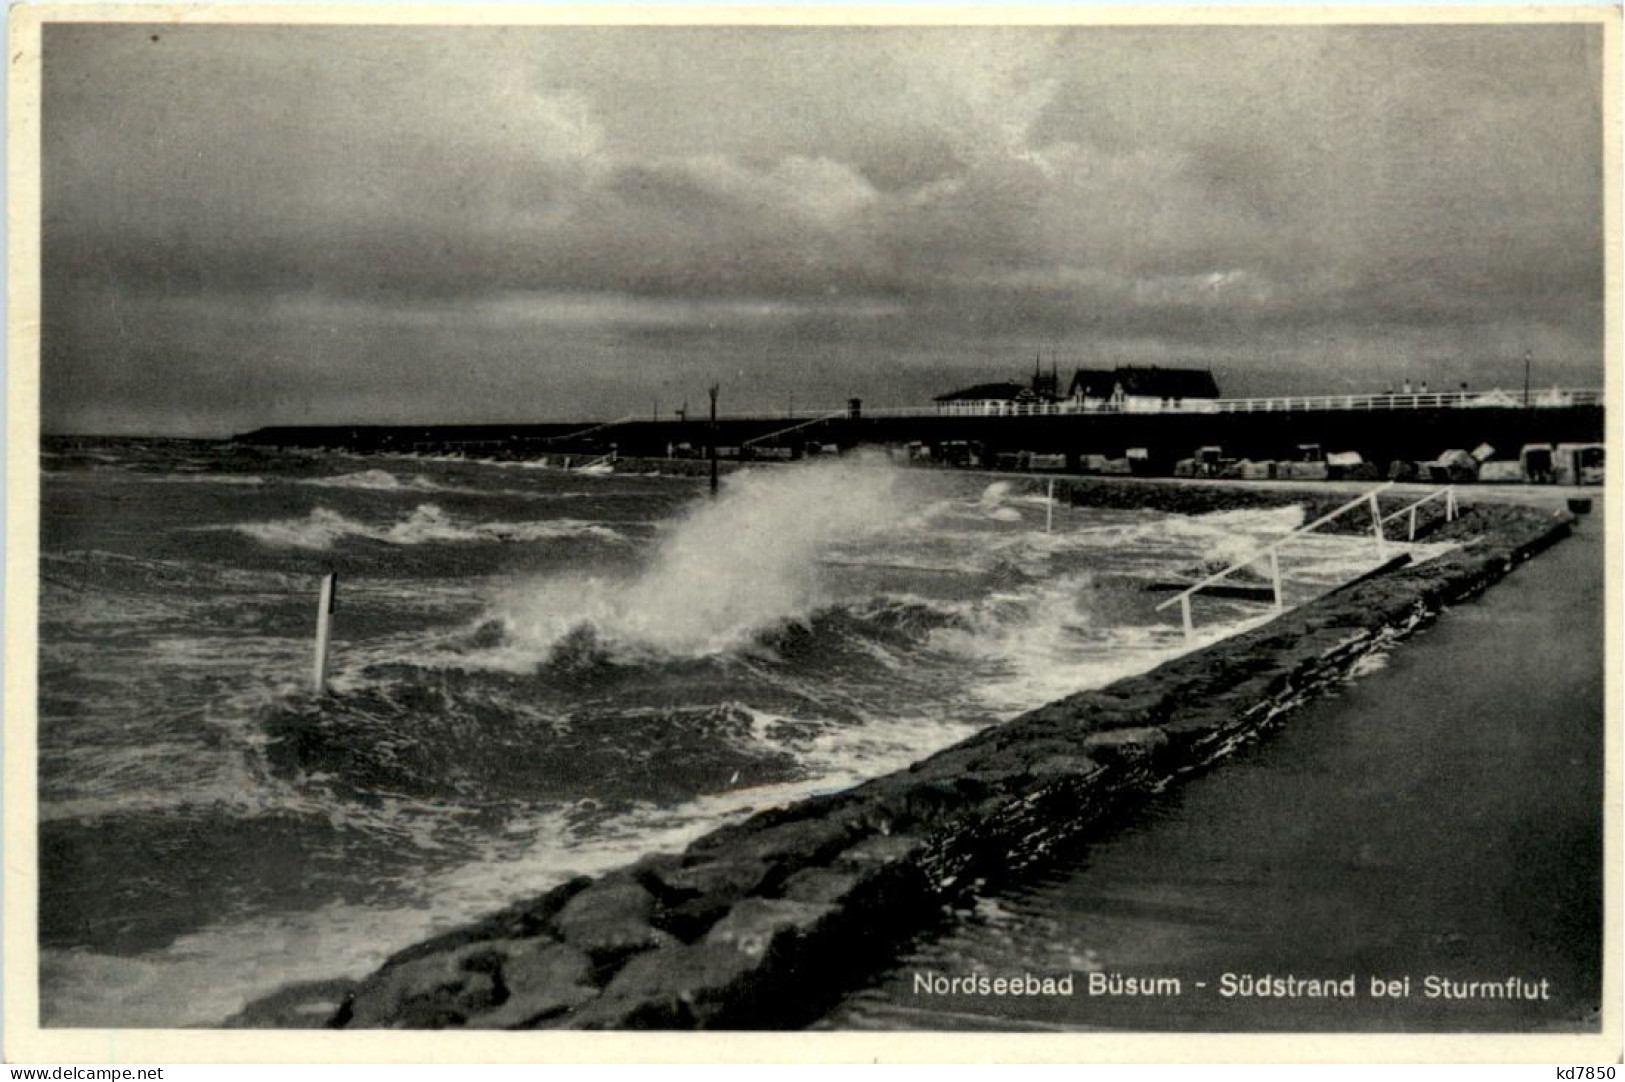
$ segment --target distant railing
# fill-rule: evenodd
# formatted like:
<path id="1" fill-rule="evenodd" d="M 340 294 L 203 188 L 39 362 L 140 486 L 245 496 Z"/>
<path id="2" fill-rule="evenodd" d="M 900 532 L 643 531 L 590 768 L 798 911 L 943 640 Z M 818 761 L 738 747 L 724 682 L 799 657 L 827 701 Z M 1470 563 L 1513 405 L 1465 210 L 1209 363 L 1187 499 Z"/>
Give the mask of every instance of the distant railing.
<path id="1" fill-rule="evenodd" d="M 1265 412 L 1290 411 L 1432 409 L 1451 408 L 1542 408 L 1599 405 L 1603 404 L 1604 392 L 1590 389 L 1549 389 L 1544 391 L 1512 392 L 1496 390 L 1482 392 L 1460 391 L 1425 393 L 1400 393 L 1265 397 L 1212 400 L 1217 412 Z"/>
<path id="2" fill-rule="evenodd" d="M 932 406 L 862 407 L 861 418 L 966 417 L 1029 417 L 1137 414 L 1199 414 L 1316 411 L 1369 411 L 1497 408 L 1552 408 L 1603 405 L 1605 393 L 1599 389 L 1551 389 L 1526 392 L 1503 390 L 1324 395 L 1172 400 L 1163 403 L 1133 402 L 1123 405 L 1110 402 L 1005 402 L 993 401 L 940 403 Z M 780 420 L 815 422 L 849 416 L 848 409 L 834 410 L 790 410 L 723 413 L 718 418 L 730 420 Z"/>
<path id="3" fill-rule="evenodd" d="M 1191 599 L 1194 594 L 1222 580 L 1265 557 L 1269 558 L 1275 610 L 1281 611 L 1284 607 L 1279 554 L 1280 548 L 1319 527 L 1364 504 L 1369 506 L 1372 517 L 1373 538 L 1378 559 L 1386 556 L 1386 540 L 1382 526 L 1384 519 L 1381 514 L 1377 495 L 1393 486 L 1393 482 L 1388 482 L 1340 506 L 1331 512 L 1311 522 L 1233 562 L 1222 570 L 1201 580 L 1155 607 L 1157 612 L 1177 603 L 1181 606 L 1182 623 L 1187 640 L 1195 636 Z"/>
<path id="4" fill-rule="evenodd" d="M 582 471 L 608 463 L 613 463 L 617 458 L 617 452 L 613 451 L 607 454 L 601 455 L 575 466 L 569 465 L 569 458 L 566 459 L 566 470 Z"/>

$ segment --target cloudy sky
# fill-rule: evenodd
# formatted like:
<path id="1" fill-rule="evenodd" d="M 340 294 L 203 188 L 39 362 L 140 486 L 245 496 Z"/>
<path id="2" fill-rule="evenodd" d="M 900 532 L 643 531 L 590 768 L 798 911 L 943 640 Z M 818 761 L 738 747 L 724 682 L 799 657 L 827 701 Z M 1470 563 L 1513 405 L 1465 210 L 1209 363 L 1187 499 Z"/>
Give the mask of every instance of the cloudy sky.
<path id="1" fill-rule="evenodd" d="M 287 27 L 57 24 L 44 33 L 43 420 L 48 431 L 234 432 L 268 423 L 530 420 L 670 411 L 719 380 L 726 409 L 920 403 L 961 383 L 1023 374 L 1040 351 L 1063 369 L 1124 363 L 1211 365 L 1226 393 L 1376 390 L 1409 377 L 1436 387 L 1520 385 L 1526 349 L 1540 384 L 1601 385 L 1603 340 L 1601 33 L 1595 26 L 872 29 Z"/>

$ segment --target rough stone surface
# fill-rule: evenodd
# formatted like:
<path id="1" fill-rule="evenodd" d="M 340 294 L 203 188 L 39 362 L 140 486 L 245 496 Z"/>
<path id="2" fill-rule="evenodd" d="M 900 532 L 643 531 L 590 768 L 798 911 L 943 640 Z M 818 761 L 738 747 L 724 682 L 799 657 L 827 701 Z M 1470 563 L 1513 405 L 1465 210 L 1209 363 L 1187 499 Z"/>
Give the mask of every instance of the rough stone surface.
<path id="1" fill-rule="evenodd" d="M 1109 755 L 1115 757 L 1133 756 L 1138 757 L 1151 755 L 1168 744 L 1168 737 L 1160 727 L 1135 727 L 1108 730 L 1091 734 L 1083 739 L 1082 746 L 1085 752 L 1096 756 Z"/>
<path id="2" fill-rule="evenodd" d="M 653 927 L 651 921 L 655 907 L 655 897 L 640 884 L 629 878 L 601 881 L 573 897 L 557 914 L 553 925 L 564 941 L 583 951 L 601 964 L 631 953 L 664 945 L 671 937 Z"/>
<path id="3" fill-rule="evenodd" d="M 241 1011 L 224 1022 L 224 1028 L 324 1028 L 337 1011 L 356 991 L 357 983 L 344 979 L 331 979 L 296 983 L 282 988 L 245 1006 Z"/>
<path id="4" fill-rule="evenodd" d="M 509 938 L 520 938 L 541 934 L 556 913 L 593 881 L 586 877 L 575 877 L 537 898 L 521 901 L 473 924 L 458 928 L 414 945 L 392 955 L 384 964 L 386 968 L 463 946 L 470 943 Z"/>
<path id="5" fill-rule="evenodd" d="M 770 873 L 770 865 L 747 856 L 739 859 L 720 857 L 691 865 L 665 869 L 650 876 L 648 880 L 661 899 L 661 906 L 655 922 L 664 931 L 685 942 L 695 941 L 735 903 L 759 888 Z"/>
<path id="6" fill-rule="evenodd" d="M 835 995 L 860 967 L 918 930 L 942 904 L 1038 861 L 1068 837 L 1120 813 L 1172 778 L 1208 763 L 1282 719 L 1290 707 L 1340 680 L 1365 653 L 1414 629 L 1444 607 L 1471 596 L 1568 531 L 1563 519 L 1516 507 L 1481 507 L 1451 523 L 1425 523 L 1428 539 L 1457 541 L 1460 547 L 1421 566 L 1400 568 L 1327 595 L 1270 622 L 1103 689 L 1067 696 L 888 776 L 719 829 L 693 843 L 684 854 L 649 857 L 595 882 L 577 881 L 401 953 L 354 990 L 332 1025 L 632 1028 L 785 1027 L 811 1020 L 820 996 Z M 1336 497 L 1076 481 L 1057 488 L 1061 498 L 1107 506 L 1152 506 L 1192 512 L 1303 502 L 1310 518 L 1343 501 Z M 238 1017 L 285 1025 L 272 1005 Z M 1340 526 L 1350 533 L 1370 529 L 1364 519 Z"/>
<path id="7" fill-rule="evenodd" d="M 503 944 L 504 954 L 499 973 L 507 997 L 495 1009 L 471 1018 L 470 1027 L 498 1029 L 529 1027 L 555 1018 L 589 1001 L 597 995 L 598 989 L 591 983 L 592 963 L 585 953 L 566 944 L 535 941 Z"/>
<path id="8" fill-rule="evenodd" d="M 1029 768 L 1029 772 L 1037 779 L 1049 779 L 1057 777 L 1076 777 L 1083 778 L 1093 775 L 1101 769 L 1100 765 L 1090 758 L 1080 753 L 1063 753 L 1036 758 Z"/>
<path id="9" fill-rule="evenodd" d="M 348 1005 L 344 1024 L 349 1028 L 435 1028 L 466 1023 L 470 1017 L 496 1005 L 500 997 L 491 962 L 492 949 L 489 943 L 475 943 L 387 968 L 364 981 Z"/>
<path id="10" fill-rule="evenodd" d="M 749 898 L 741 902 L 710 930 L 704 941 L 711 944 L 730 945 L 753 959 L 760 959 L 779 941 L 787 937 L 805 937 L 835 909 L 829 904 L 786 899 Z"/>
<path id="11" fill-rule="evenodd" d="M 570 1019 L 573 1026 L 590 1029 L 613 1028 L 686 1028 L 705 1024 L 708 1015 L 749 986 L 756 961 L 731 945 L 706 942 L 644 953 L 632 959 L 598 997 Z"/>
<path id="12" fill-rule="evenodd" d="M 841 852 L 834 860 L 832 867 L 848 869 L 861 874 L 892 864 L 905 862 L 919 853 L 925 843 L 920 837 L 905 835 L 877 834 Z"/>
<path id="13" fill-rule="evenodd" d="M 728 854 L 689 865 L 656 872 L 649 877 L 652 885 L 665 897 L 676 900 L 723 894 L 740 897 L 757 888 L 767 876 L 770 868 L 767 864 L 746 854 Z"/>
<path id="14" fill-rule="evenodd" d="M 857 875 L 822 867 L 814 867 L 802 870 L 789 878 L 783 886 L 782 897 L 793 900 L 817 903 L 835 903 L 848 896 L 859 881 Z"/>

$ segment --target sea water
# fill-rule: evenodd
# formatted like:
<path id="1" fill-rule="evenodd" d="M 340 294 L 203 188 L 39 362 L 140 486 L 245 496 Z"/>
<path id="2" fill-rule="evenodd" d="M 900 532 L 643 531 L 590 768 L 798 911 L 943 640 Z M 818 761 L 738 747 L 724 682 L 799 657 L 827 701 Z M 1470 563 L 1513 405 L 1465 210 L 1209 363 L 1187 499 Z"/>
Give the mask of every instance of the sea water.
<path id="1" fill-rule="evenodd" d="M 55 440 L 43 454 L 38 715 L 41 1012 L 44 1025 L 169 1026 L 216 1024 L 250 999 L 294 980 L 363 975 L 395 949 L 565 880 L 680 847 L 718 824 L 893 770 L 1053 698 L 1153 667 L 1194 645 L 1147 584 L 1241 554 L 1302 524 L 1301 507 L 1192 516 L 1048 506 L 1040 482 L 898 468 L 863 456 L 737 472 L 710 498 L 702 478 L 564 472 L 530 463 L 348 456 L 185 441 Z M 1368 539 L 1316 536 L 1295 544 L 1284 564 L 1291 603 L 1375 563 Z M 309 686 L 319 579 L 338 573 L 328 692 Z M 1198 645 L 1269 617 L 1258 603 L 1200 600 Z"/>

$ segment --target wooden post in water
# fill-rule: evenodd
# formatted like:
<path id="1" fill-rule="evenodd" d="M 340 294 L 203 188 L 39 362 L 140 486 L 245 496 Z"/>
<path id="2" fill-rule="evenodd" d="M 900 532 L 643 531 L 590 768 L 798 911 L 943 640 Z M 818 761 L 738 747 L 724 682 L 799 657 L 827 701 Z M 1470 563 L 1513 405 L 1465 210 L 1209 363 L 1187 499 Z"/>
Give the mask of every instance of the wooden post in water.
<path id="1" fill-rule="evenodd" d="M 1046 533 L 1052 532 L 1053 522 L 1054 499 L 1055 483 L 1054 479 L 1050 478 L 1048 482 L 1047 491 L 1046 516 Z"/>
<path id="2" fill-rule="evenodd" d="M 709 387 L 710 409 L 709 447 L 710 473 L 710 492 L 713 497 L 717 494 L 719 485 L 717 437 L 717 401 L 719 389 L 719 384 L 713 384 Z"/>
<path id="3" fill-rule="evenodd" d="M 1418 506 L 1413 504 L 1409 512 L 1408 540 L 1414 542 L 1416 534 L 1418 511 Z"/>
<path id="4" fill-rule="evenodd" d="M 335 607 L 337 574 L 329 571 L 323 578 L 321 582 L 317 620 L 315 650 L 312 676 L 314 691 L 318 694 L 326 693 L 330 617 Z"/>
<path id="5" fill-rule="evenodd" d="M 1194 628 L 1190 595 L 1188 592 L 1181 597 L 1181 609 L 1183 628 L 1187 641 L 1194 637 Z"/>
<path id="6" fill-rule="evenodd" d="M 1379 560 L 1386 555 L 1386 545 L 1380 507 L 1377 494 L 1374 490 L 1369 497 L 1373 519 L 1373 528 L 1376 550 Z"/>
<path id="7" fill-rule="evenodd" d="M 1277 611 L 1281 611 L 1284 607 L 1282 583 L 1278 550 L 1272 549 L 1270 553 L 1270 560 L 1271 574 L 1274 592 L 1274 606 Z"/>

